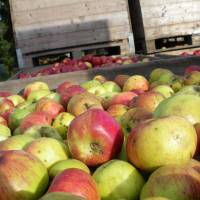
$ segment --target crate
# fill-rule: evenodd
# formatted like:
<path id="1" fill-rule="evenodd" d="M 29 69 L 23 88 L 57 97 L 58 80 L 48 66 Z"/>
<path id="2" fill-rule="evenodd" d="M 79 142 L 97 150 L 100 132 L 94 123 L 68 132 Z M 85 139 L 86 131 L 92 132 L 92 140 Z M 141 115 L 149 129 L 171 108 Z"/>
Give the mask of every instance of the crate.
<path id="1" fill-rule="evenodd" d="M 188 0 L 190 1 L 182 0 L 129 0 L 130 11 L 131 15 L 133 30 L 136 43 L 135 44 L 137 51 L 141 52 L 150 53 L 159 52 L 189 47 L 193 47 L 200 46 L 200 11 L 199 13 L 200 1 L 198 0 Z"/>
<path id="2" fill-rule="evenodd" d="M 53 54 L 59 52 L 70 52 L 76 55 L 80 53 L 82 50 L 97 49 L 102 47 L 119 46 L 122 53 L 134 52 L 133 36 L 129 18 L 128 4 L 127 0 L 80 0 L 54 0 L 56 1 L 48 0 L 9 0 L 10 4 L 13 27 L 15 38 L 19 63 L 20 67 L 29 66 L 33 66 L 32 58 L 46 54 Z"/>
<path id="3" fill-rule="evenodd" d="M 90 70 L 75 72 L 66 73 L 48 76 L 38 77 L 26 79 L 18 80 L 9 80 L 4 82 L 0 82 L 0 91 L 8 91 L 12 93 L 17 93 L 21 92 L 26 85 L 35 81 L 43 81 L 47 83 L 51 89 L 55 89 L 59 84 L 65 81 L 70 81 L 78 84 L 91 79 L 96 75 L 102 75 L 106 77 L 107 79 L 111 80 L 118 74 L 129 74 L 127 75 L 139 74 L 143 75 L 147 77 L 153 69 L 160 67 L 169 69 L 179 75 L 183 75 L 184 69 L 190 65 L 200 65 L 200 57 L 194 57 L 182 58 L 178 57 L 178 58 L 165 59 L 161 60 L 157 60 L 146 63 L 141 63 L 117 67 L 103 68 L 94 69 Z"/>

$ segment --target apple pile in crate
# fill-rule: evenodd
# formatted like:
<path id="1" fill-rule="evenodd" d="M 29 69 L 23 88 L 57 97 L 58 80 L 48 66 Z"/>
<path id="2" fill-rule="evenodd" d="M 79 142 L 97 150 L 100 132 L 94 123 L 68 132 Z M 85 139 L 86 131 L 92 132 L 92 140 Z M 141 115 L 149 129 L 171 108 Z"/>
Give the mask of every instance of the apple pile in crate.
<path id="1" fill-rule="evenodd" d="M 35 77 L 49 75 L 63 73 L 78 71 L 82 70 L 86 70 L 94 68 L 105 67 L 115 67 L 119 66 L 124 65 L 141 62 L 146 62 L 150 60 L 147 58 L 141 58 L 135 55 L 136 56 L 99 56 L 87 55 L 79 59 L 75 59 L 65 58 L 62 62 L 58 63 L 56 63 L 50 67 L 44 67 L 44 68 L 32 73 L 20 73 L 18 76 L 19 80 L 20 79 Z"/>
<path id="2" fill-rule="evenodd" d="M 0 117 L 0 200 L 121 200 L 200 200 L 200 164 L 198 160 L 200 152 L 199 146 L 200 140 L 200 81 L 200 72 L 190 67 L 183 76 L 178 76 L 166 69 L 158 68 L 152 71 L 148 79 L 140 75 L 118 75 L 111 81 L 100 75 L 79 85 L 66 81 L 58 86 L 55 91 L 51 91 L 45 82 L 34 82 L 25 87 L 22 94 L 15 95 L 8 92 L 1 92 Z"/>

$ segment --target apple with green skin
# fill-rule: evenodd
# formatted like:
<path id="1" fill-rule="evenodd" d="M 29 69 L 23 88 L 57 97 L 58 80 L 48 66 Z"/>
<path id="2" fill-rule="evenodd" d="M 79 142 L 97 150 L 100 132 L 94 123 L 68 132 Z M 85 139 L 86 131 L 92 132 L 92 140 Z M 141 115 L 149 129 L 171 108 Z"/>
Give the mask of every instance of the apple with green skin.
<path id="1" fill-rule="evenodd" d="M 143 178 L 134 166 L 127 162 L 119 160 L 112 160 L 102 165 L 98 168 L 96 170 L 93 175 L 94 180 L 96 181 L 98 190 L 100 194 L 102 200 L 117 200 L 121 199 L 132 200 L 138 200 L 139 198 L 140 192 L 145 182 Z"/>
<path id="2" fill-rule="evenodd" d="M 126 106 L 128 106 L 133 98 L 139 96 L 136 93 L 132 92 L 122 92 L 118 94 L 117 94 L 112 97 L 107 99 L 108 100 L 105 100 L 103 104 L 104 104 L 104 108 L 106 109 L 111 106 L 114 105 L 118 104 L 122 104 Z"/>
<path id="3" fill-rule="evenodd" d="M 55 92 L 52 92 L 46 96 L 46 98 L 51 99 L 57 102 L 57 103 L 61 103 L 61 98 L 60 94 L 59 94 Z"/>
<path id="4" fill-rule="evenodd" d="M 23 103 L 25 100 L 22 96 L 18 95 L 10 95 L 12 96 L 8 96 L 7 99 L 11 100 L 13 103 L 15 107 L 21 103 Z"/>
<path id="5" fill-rule="evenodd" d="M 179 89 L 180 91 L 183 86 L 184 88 L 184 77 L 178 76 L 174 76 L 174 77 L 171 84 L 170 83 L 170 87 L 174 90 L 175 93 L 179 91 Z"/>
<path id="6" fill-rule="evenodd" d="M 97 85 L 92 87 L 88 89 L 87 90 L 87 91 L 97 96 L 100 96 L 106 93 L 106 89 L 102 86 L 104 85 Z"/>
<path id="7" fill-rule="evenodd" d="M 107 81 L 101 85 L 104 87 L 106 92 L 121 92 L 121 89 L 119 85 L 116 85 L 118 84 L 113 81 Z"/>
<path id="8" fill-rule="evenodd" d="M 40 200 L 86 200 L 86 199 L 75 195 L 69 194 L 71 193 L 61 192 L 51 192 L 53 193 L 48 193 L 44 195 L 44 196 L 39 199 Z"/>
<path id="9" fill-rule="evenodd" d="M 60 94 L 65 93 L 65 90 L 70 87 L 74 85 L 73 83 L 66 81 L 62 83 L 57 87 L 56 92 Z"/>
<path id="10" fill-rule="evenodd" d="M 29 101 L 24 101 L 26 102 L 20 103 L 17 107 L 16 105 L 16 109 L 25 109 L 31 111 L 29 112 L 34 112 L 35 111 L 36 103 L 33 103 Z"/>
<path id="11" fill-rule="evenodd" d="M 11 129 L 12 130 L 16 129 L 20 124 L 23 119 L 28 115 L 33 112 L 27 109 L 23 109 L 15 108 L 14 110 L 9 116 L 8 122 L 9 126 Z"/>
<path id="12" fill-rule="evenodd" d="M 39 160 L 30 154 L 23 151 L 5 151 L 0 153 L 0 179 L 3 184 L 0 184 L 0 199 L 13 200 L 17 200 L 21 199 L 26 200 L 31 200 L 40 198 L 44 193 L 48 186 L 49 180 L 47 169 L 45 167 Z"/>
<path id="13" fill-rule="evenodd" d="M 61 161 L 60 161 L 54 164 L 49 170 L 49 175 L 52 179 L 60 173 L 66 169 L 75 168 L 80 169 L 88 173 L 89 175 L 90 173 L 90 171 L 88 167 L 82 162 L 78 160 L 74 159 L 69 159 Z"/>
<path id="14" fill-rule="evenodd" d="M 167 72 L 169 73 L 164 73 L 160 75 L 160 76 L 156 82 L 157 82 L 157 84 L 161 85 L 165 84 L 169 85 L 173 83 L 175 76 L 172 72 Z"/>
<path id="15" fill-rule="evenodd" d="M 182 90 L 180 90 L 176 93 L 177 95 L 181 94 L 185 94 L 192 95 L 200 96 L 200 86 L 196 85 L 188 85 L 190 86 L 185 86 L 180 89 Z"/>
<path id="16" fill-rule="evenodd" d="M 123 91 L 127 91 L 140 90 L 147 91 L 149 88 L 149 84 L 148 80 L 144 77 L 140 75 L 134 75 L 129 78 L 128 79 L 124 84 L 123 89 Z"/>
<path id="17" fill-rule="evenodd" d="M 195 130 L 191 123 L 190 123 L 185 119 L 181 117 L 175 116 L 169 116 L 161 118 L 148 120 L 140 123 L 137 127 L 135 127 L 132 131 L 128 138 L 126 148 L 129 161 L 135 165 L 138 168 L 145 171 L 150 172 L 162 166 L 173 164 L 183 164 L 189 161 L 194 155 L 196 150 L 197 144 L 197 135 Z"/>
<path id="18" fill-rule="evenodd" d="M 88 166 L 97 166 L 108 161 L 118 154 L 121 150 L 123 142 L 123 135 L 121 129 L 119 125 L 114 118 L 113 118 L 106 112 L 100 109 L 90 109 L 74 119 L 71 123 L 68 130 L 67 140 L 69 148 L 73 158 L 77 159 L 83 162 Z"/>
<path id="19" fill-rule="evenodd" d="M 40 160 L 44 165 L 47 169 L 48 169 L 56 163 L 60 161 L 68 159 L 67 151 L 65 145 L 57 140 L 56 139 L 43 137 L 35 140 L 28 144 L 24 149 L 27 152 L 31 154 Z"/>
<path id="20" fill-rule="evenodd" d="M 29 84 L 24 88 L 23 95 L 25 99 L 29 96 L 31 92 L 38 90 L 49 90 L 49 88 L 47 84 L 43 82 L 34 82 Z"/>
<path id="21" fill-rule="evenodd" d="M 165 98 L 171 97 L 174 93 L 173 89 L 168 85 L 160 85 L 156 86 L 150 90 L 152 91 L 161 93 Z"/>
<path id="22" fill-rule="evenodd" d="M 67 135 L 67 131 L 69 126 L 71 122 L 75 117 L 75 116 L 71 114 L 66 112 L 63 112 L 59 114 L 55 119 L 52 126 L 55 128 L 63 139 L 66 139 Z"/>
<path id="23" fill-rule="evenodd" d="M 150 92 L 146 92 L 132 99 L 132 100 L 129 105 L 132 108 L 137 107 L 142 108 L 151 113 L 153 113 L 157 107 L 165 98 L 161 93 L 152 91 L 148 91 Z"/>
<path id="24" fill-rule="evenodd" d="M 93 87 L 96 87 L 97 85 L 101 85 L 101 82 L 97 80 L 90 80 L 88 81 L 87 81 L 81 84 L 81 87 L 87 90 Z"/>
<path id="25" fill-rule="evenodd" d="M 62 112 L 64 112 L 64 107 L 60 104 L 53 100 L 47 98 L 43 98 L 39 100 L 36 105 L 36 112 L 39 111 L 37 112 L 41 111 L 39 112 L 44 112 L 52 117 L 52 119 L 55 119 L 58 114 Z"/>
<path id="26" fill-rule="evenodd" d="M 0 124 L 0 141 L 4 141 L 5 140 L 9 137 L 11 136 L 11 131 L 7 126 Z"/>
<path id="27" fill-rule="evenodd" d="M 95 80 L 96 80 L 103 84 L 103 83 L 107 81 L 106 77 L 105 77 L 101 75 L 97 75 L 92 79 Z"/>
<path id="28" fill-rule="evenodd" d="M 154 113 L 154 117 L 157 118 L 171 115 L 175 115 L 183 117 L 193 124 L 200 122 L 200 114 L 199 109 L 200 101 L 200 97 L 195 95 L 179 94 L 180 95 L 175 95 L 171 97 L 166 99 L 159 104 Z"/>
<path id="29" fill-rule="evenodd" d="M 37 91 L 33 91 L 28 95 L 27 100 L 33 103 L 35 103 L 42 98 L 45 97 L 51 93 L 49 90 L 35 90 Z"/>
<path id="30" fill-rule="evenodd" d="M 136 127 L 139 123 L 145 120 L 152 118 L 152 113 L 149 112 L 142 108 L 140 108 L 136 107 L 129 110 L 125 113 L 122 116 L 120 122 L 123 132 L 126 137 L 130 134 L 131 130 Z"/>
<path id="31" fill-rule="evenodd" d="M 114 82 L 118 84 L 122 89 L 125 83 L 130 77 L 131 76 L 127 75 L 120 74 L 118 75 L 114 78 Z"/>
<path id="32" fill-rule="evenodd" d="M 121 118 L 122 115 L 128 111 L 128 107 L 122 104 L 114 104 L 116 105 L 111 105 L 107 110 L 107 112 L 119 122 Z"/>
<path id="33" fill-rule="evenodd" d="M 186 85 L 199 85 L 200 83 L 200 72 L 198 71 L 194 71 L 190 73 L 191 74 L 186 75 L 184 83 Z"/>
<path id="34" fill-rule="evenodd" d="M 149 178 L 147 182 L 143 188 L 140 197 L 141 200 L 147 199 L 145 198 L 150 197 L 154 197 L 158 196 L 165 197 L 170 199 L 177 200 L 200 199 L 200 193 L 199 189 L 200 185 L 200 176 L 199 172 L 194 169 L 194 168 L 187 164 L 183 164 L 185 165 L 171 165 L 162 167 L 156 170 Z"/>
<path id="35" fill-rule="evenodd" d="M 22 132 L 22 133 L 29 128 L 35 125 L 51 125 L 52 121 L 52 117 L 49 115 L 43 112 L 34 112 L 28 115 L 22 120 L 20 125 L 20 129 Z"/>
<path id="36" fill-rule="evenodd" d="M 78 94 L 72 97 L 69 102 L 67 107 L 67 111 L 75 116 L 78 116 L 83 113 L 87 111 L 88 110 L 98 108 L 103 110 L 103 108 L 99 99 L 93 94 L 86 92 L 84 93 Z"/>
<path id="37" fill-rule="evenodd" d="M 48 190 L 48 193 L 55 192 L 67 192 L 84 198 L 88 200 L 100 200 L 100 197 L 98 193 L 96 184 L 92 177 L 86 172 L 82 170 L 73 168 L 71 169 L 67 169 L 62 172 L 55 177 L 52 182 Z"/>
<path id="38" fill-rule="evenodd" d="M 8 126 L 7 122 L 4 118 L 0 116 L 0 125 Z"/>
<path id="39" fill-rule="evenodd" d="M 30 136 L 24 135 L 16 135 L 18 136 L 13 136 L 8 138 L 5 140 L 0 142 L 0 151 L 15 150 L 21 150 L 28 144 L 34 140 L 35 139 Z"/>
<path id="40" fill-rule="evenodd" d="M 56 129 L 51 126 L 47 125 L 36 125 L 32 126 L 22 133 L 25 135 L 28 135 L 36 139 L 43 137 L 46 137 L 53 138 L 61 142 L 63 142 L 63 140 L 59 133 L 58 133 Z"/>

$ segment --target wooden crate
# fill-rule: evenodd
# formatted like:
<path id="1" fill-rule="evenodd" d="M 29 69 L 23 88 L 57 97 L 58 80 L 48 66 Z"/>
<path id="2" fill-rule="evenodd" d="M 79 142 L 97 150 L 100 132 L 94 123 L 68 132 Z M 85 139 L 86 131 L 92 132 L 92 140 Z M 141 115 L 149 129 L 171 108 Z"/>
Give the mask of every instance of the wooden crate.
<path id="1" fill-rule="evenodd" d="M 132 21 L 134 35 L 136 42 L 136 47 L 137 51 L 149 53 L 158 52 L 189 47 L 200 46 L 200 11 L 199 13 L 200 1 L 198 0 L 129 0 L 130 10 Z"/>
<path id="2" fill-rule="evenodd" d="M 20 66 L 31 65 L 30 59 L 36 55 L 34 54 L 47 53 L 53 53 L 56 51 L 60 51 L 65 50 L 74 52 L 76 49 L 80 50 L 88 48 L 98 48 L 103 45 L 112 46 L 113 42 L 118 44 L 121 48 L 122 53 L 126 51 L 134 51 L 134 46 L 130 43 L 133 39 L 132 31 L 129 18 L 129 14 L 127 0 L 81 0 L 58 0 L 54 1 L 50 0 L 10 0 L 11 13 L 14 33 L 16 42 L 17 52 L 20 62 Z"/>
<path id="3" fill-rule="evenodd" d="M 47 83 L 51 89 L 55 89 L 59 84 L 65 81 L 70 81 L 78 84 L 88 80 L 90 80 L 96 75 L 101 75 L 105 76 L 108 80 L 112 80 L 118 74 L 126 74 L 131 75 L 136 74 L 140 74 L 145 76 L 148 77 L 148 76 L 152 70 L 160 67 L 169 69 L 173 71 L 175 73 L 179 75 L 183 75 L 185 68 L 189 66 L 190 65 L 200 65 L 200 57 L 195 57 L 181 58 L 177 58 L 165 59 L 161 60 L 157 60 L 146 63 L 141 63 L 128 65 L 119 67 L 101 68 L 90 70 L 75 72 L 66 73 L 53 75 L 49 76 L 38 77 L 26 79 L 18 80 L 9 80 L 4 82 L 0 82 L 0 91 L 8 91 L 14 93 L 16 93 L 21 92 L 26 85 L 35 81 L 43 81 Z"/>

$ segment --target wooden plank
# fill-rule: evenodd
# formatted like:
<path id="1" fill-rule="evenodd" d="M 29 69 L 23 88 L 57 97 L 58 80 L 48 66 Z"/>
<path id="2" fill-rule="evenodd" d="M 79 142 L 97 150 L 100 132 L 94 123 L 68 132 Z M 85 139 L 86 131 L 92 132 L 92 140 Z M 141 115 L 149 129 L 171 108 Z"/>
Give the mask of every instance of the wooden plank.
<path id="1" fill-rule="evenodd" d="M 43 81 L 47 83 L 51 89 L 55 89 L 59 84 L 65 81 L 71 81 L 75 83 L 81 83 L 88 80 L 92 79 L 96 74 L 100 75 L 101 74 L 105 76 L 109 79 L 111 80 L 118 74 L 129 74 L 127 75 L 140 74 L 146 76 L 148 76 L 150 72 L 154 69 L 159 67 L 163 67 L 167 68 L 171 70 L 177 74 L 182 74 L 185 68 L 186 67 L 190 65 L 200 65 L 200 57 L 191 57 L 187 58 L 175 58 L 164 60 L 152 61 L 148 63 L 142 63 L 134 64 L 118 67 L 114 67 L 95 69 L 84 71 L 74 72 L 70 73 L 66 73 L 48 76 L 39 77 L 21 80 L 14 80 L 2 82 L 0 82 L 0 91 L 8 91 L 13 93 L 17 93 L 21 91 L 28 83 L 31 83 L 35 81 Z"/>
<path id="2" fill-rule="evenodd" d="M 21 40 L 37 38 L 43 36 L 56 35 L 65 32 L 73 32 L 78 31 L 89 30 L 99 28 L 104 28 L 109 29 L 114 26 L 129 25 L 129 23 L 127 11 L 123 11 L 121 12 L 109 13 L 91 16 L 87 16 L 83 18 L 76 18 L 68 20 L 68 19 L 60 21 L 53 21 L 41 24 L 30 25 L 21 27 L 17 27 L 15 31 L 17 40 Z"/>
<path id="3" fill-rule="evenodd" d="M 27 25 L 41 23 L 49 21 L 61 20 L 66 19 L 71 19 L 80 17 L 84 17 L 90 15 L 102 14 L 110 12 L 125 11 L 127 11 L 127 4 L 126 0 L 110 1 L 104 0 L 100 0 L 102 1 L 93 1 L 80 4 L 71 4 L 67 6 L 58 6 L 49 8 L 41 9 L 37 9 L 29 12 L 23 11 L 25 12 L 15 13 L 13 14 L 14 28 L 21 25 Z"/>
<path id="4" fill-rule="evenodd" d="M 129 37 L 128 36 L 130 31 L 130 27 L 128 26 L 116 26 L 118 27 L 113 27 L 108 30 L 104 28 L 102 29 L 95 29 L 87 31 L 74 32 L 70 33 L 63 33 L 59 35 L 55 35 L 47 37 L 42 37 L 36 38 L 31 40 L 31 44 L 29 41 L 25 40 L 18 41 L 17 46 L 22 49 L 23 54 L 24 53 L 29 53 L 39 51 L 43 51 L 43 50 L 60 48 L 77 46 L 82 45 L 98 43 L 103 42 L 107 42 L 124 39 Z"/>

